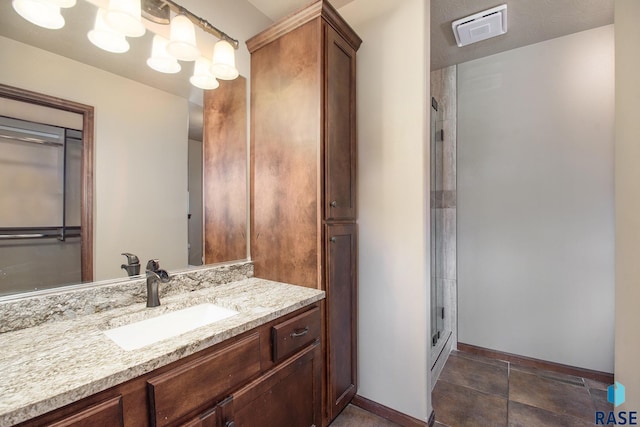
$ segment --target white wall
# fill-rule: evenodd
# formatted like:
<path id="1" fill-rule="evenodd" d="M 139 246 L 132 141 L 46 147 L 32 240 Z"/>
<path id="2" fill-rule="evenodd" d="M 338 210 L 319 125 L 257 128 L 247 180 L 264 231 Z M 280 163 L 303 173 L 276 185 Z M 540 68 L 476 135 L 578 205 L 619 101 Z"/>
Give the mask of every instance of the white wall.
<path id="1" fill-rule="evenodd" d="M 429 291 L 428 214 L 428 114 L 429 10 L 428 3 L 421 0 L 389 1 L 356 0 L 339 11 L 364 40 L 358 54 L 357 94 L 358 126 L 359 312 L 358 322 L 359 332 L 359 395 L 426 422 L 431 410 L 428 382 Z"/>
<path id="2" fill-rule="evenodd" d="M 594 370 L 613 372 L 614 290 L 613 134 L 614 128 L 614 28 L 610 25 L 533 45 L 458 65 L 458 238 L 459 342 Z"/>
<path id="3" fill-rule="evenodd" d="M 144 262 L 151 258 L 159 258 L 164 268 L 180 268 L 187 265 L 187 141 L 188 109 L 187 100 L 130 80 L 0 36 L 0 51 L 7 60 L 3 60 L 0 69 L 0 82 L 42 93 L 94 106 L 95 110 L 95 141 L 94 274 L 96 280 L 124 276 L 125 272 L 119 268 L 125 259 L 120 252 L 134 252 Z"/>
<path id="4" fill-rule="evenodd" d="M 640 109 L 640 81 L 637 76 L 640 65 L 640 57 L 637 52 L 640 41 L 640 28 L 637 24 L 637 19 L 640 15 L 640 3 L 636 0 L 616 0 L 615 9 L 616 103 L 615 108 L 616 119 L 615 126 L 616 137 L 615 148 L 616 249 L 616 300 L 615 379 L 626 386 L 626 401 L 618 410 L 640 410 L 640 341 L 638 337 L 638 326 L 640 322 L 640 311 L 637 306 L 640 299 L 640 263 L 637 258 L 640 251 L 640 195 L 638 189 L 640 179 L 640 120 L 638 120 Z"/>

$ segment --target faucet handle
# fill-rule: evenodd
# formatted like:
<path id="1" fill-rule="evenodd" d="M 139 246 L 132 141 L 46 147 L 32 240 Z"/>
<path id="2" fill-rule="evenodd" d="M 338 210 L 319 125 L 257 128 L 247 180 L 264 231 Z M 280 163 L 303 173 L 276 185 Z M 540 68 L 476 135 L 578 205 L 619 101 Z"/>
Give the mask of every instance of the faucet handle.
<path id="1" fill-rule="evenodd" d="M 123 253 L 121 254 L 127 257 L 127 264 L 121 264 L 121 268 L 127 271 L 128 276 L 135 276 L 139 274 L 140 270 L 140 265 L 138 257 L 136 255 L 129 253 Z"/>
<path id="2" fill-rule="evenodd" d="M 146 270 L 153 271 L 155 272 L 156 271 L 160 269 L 159 259 L 152 259 L 147 262 Z"/>
<path id="3" fill-rule="evenodd" d="M 127 257 L 127 262 L 129 265 L 138 264 L 139 264 L 139 259 L 135 254 L 129 253 L 121 253 L 121 255 L 123 255 Z"/>

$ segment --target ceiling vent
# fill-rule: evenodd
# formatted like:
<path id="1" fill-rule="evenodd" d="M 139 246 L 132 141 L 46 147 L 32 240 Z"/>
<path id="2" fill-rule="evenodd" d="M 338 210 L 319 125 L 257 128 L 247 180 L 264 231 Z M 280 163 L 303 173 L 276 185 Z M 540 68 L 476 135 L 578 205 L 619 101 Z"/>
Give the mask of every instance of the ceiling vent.
<path id="1" fill-rule="evenodd" d="M 458 47 L 464 46 L 503 34 L 507 33 L 507 5 L 506 4 L 463 18 L 457 20 L 452 23 L 452 27 Z"/>

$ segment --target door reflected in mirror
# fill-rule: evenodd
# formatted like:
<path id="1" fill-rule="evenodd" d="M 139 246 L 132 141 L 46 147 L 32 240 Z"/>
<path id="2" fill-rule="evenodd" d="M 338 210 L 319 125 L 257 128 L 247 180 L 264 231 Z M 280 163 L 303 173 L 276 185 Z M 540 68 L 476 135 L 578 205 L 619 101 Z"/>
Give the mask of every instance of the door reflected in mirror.
<path id="1" fill-rule="evenodd" d="M 57 287 L 65 284 L 91 280 L 93 271 L 92 234 L 93 212 L 92 199 L 93 107 L 7 86 L 0 85 L 0 207 L 0 295 Z"/>

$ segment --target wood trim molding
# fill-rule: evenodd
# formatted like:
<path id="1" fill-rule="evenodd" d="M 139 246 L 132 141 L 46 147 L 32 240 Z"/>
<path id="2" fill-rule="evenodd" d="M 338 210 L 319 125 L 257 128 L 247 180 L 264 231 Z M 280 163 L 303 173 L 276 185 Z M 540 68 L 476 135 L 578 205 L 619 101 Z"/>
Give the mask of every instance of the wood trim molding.
<path id="1" fill-rule="evenodd" d="M 354 50 L 358 50 L 362 42 L 362 40 L 350 26 L 346 22 L 333 6 L 328 1 L 323 2 L 322 15 L 325 19 L 348 43 Z"/>
<path id="2" fill-rule="evenodd" d="M 285 17 L 262 32 L 254 36 L 246 41 L 247 49 L 252 53 L 269 43 L 277 39 L 283 35 L 319 17 L 323 17 L 325 21 L 331 25 L 356 51 L 362 42 L 360 38 L 339 14 L 333 6 L 326 0 L 317 0 L 308 5 L 303 8 L 293 12 Z"/>
<path id="3" fill-rule="evenodd" d="M 93 281 L 93 236 L 94 174 L 94 107 L 87 105 L 7 85 L 0 84 L 0 97 L 80 114 L 83 118 L 82 177 L 81 186 L 82 190 L 81 207 L 81 225 L 82 229 L 81 242 L 81 282 Z"/>
<path id="4" fill-rule="evenodd" d="M 359 407 L 378 416 L 405 427 L 423 427 L 432 426 L 435 419 L 435 414 L 432 412 L 429 418 L 429 425 L 427 422 L 419 420 L 415 418 L 400 412 L 358 395 L 356 395 L 350 403 L 355 406 Z"/>
<path id="5" fill-rule="evenodd" d="M 459 351 L 486 357 L 488 358 L 506 361 L 526 367 L 539 369 L 586 378 L 608 384 L 614 383 L 614 375 L 610 373 L 582 368 L 562 364 L 518 355 L 485 348 L 473 345 L 458 342 L 457 346 Z"/>

